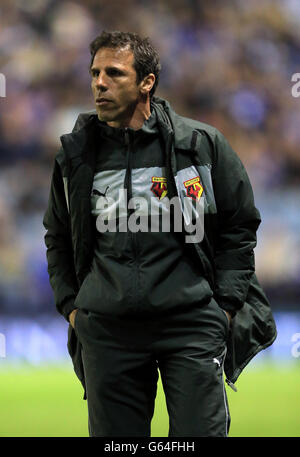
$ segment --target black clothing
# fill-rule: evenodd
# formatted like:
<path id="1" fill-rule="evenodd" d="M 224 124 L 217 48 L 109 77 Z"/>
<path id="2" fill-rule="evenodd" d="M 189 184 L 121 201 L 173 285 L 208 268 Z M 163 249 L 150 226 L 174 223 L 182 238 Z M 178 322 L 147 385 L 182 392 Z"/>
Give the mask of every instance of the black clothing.
<path id="1" fill-rule="evenodd" d="M 226 340 L 228 332 L 228 320 L 224 312 L 213 299 L 205 306 L 153 318 L 145 322 L 139 319 L 125 318 L 112 318 L 81 309 L 77 312 L 75 320 L 75 330 L 82 345 L 82 356 L 86 381 L 90 436 L 150 436 L 150 427 L 154 409 L 159 368 L 166 398 L 166 403 L 170 418 L 169 436 L 197 436 L 227 436 L 230 424 L 230 417 L 223 377 L 223 366 L 226 353 Z"/>
<path id="2" fill-rule="evenodd" d="M 100 145 L 96 152 L 96 163 L 91 200 L 91 211 L 95 219 L 92 225 L 96 226 L 99 217 L 103 217 L 104 213 L 109 214 L 113 231 L 95 232 L 95 252 L 89 272 L 86 276 L 75 301 L 75 306 L 104 315 L 127 316 L 151 316 L 155 313 L 183 307 L 199 306 L 210 301 L 213 293 L 207 281 L 203 276 L 199 267 L 191 262 L 182 242 L 175 234 L 162 230 L 162 226 L 157 225 L 157 232 L 151 231 L 146 217 L 150 219 L 151 199 L 155 199 L 158 208 L 167 200 L 160 191 L 155 195 L 155 180 L 165 179 L 165 156 L 160 139 L 155 109 L 140 130 L 113 128 L 101 122 L 95 136 L 100 137 Z M 140 217 L 145 222 L 144 226 L 147 231 L 119 231 L 121 218 L 116 210 L 122 207 L 119 189 L 125 189 L 134 198 L 143 198 L 147 206 Z M 186 175 L 193 169 L 183 170 Z M 127 223 L 127 215 L 121 220 Z M 128 188 L 128 177 L 130 177 L 130 188 Z M 124 141 L 127 134 L 129 141 Z"/>
<path id="3" fill-rule="evenodd" d="M 221 308 L 215 308 L 215 315 L 226 317 L 222 310 L 228 310 L 234 315 L 228 334 L 222 339 L 227 350 L 223 367 L 229 383 L 234 383 L 244 368 L 258 352 L 272 344 L 276 337 L 276 328 L 269 303 L 255 275 L 254 254 L 257 229 L 260 223 L 260 215 L 254 204 L 252 188 L 243 165 L 222 134 L 211 126 L 177 115 L 165 100 L 154 97 L 151 107 L 156 119 L 153 133 L 123 132 L 127 154 L 125 167 L 121 146 L 118 154 L 119 168 L 109 163 L 115 156 L 103 157 L 103 145 L 116 141 L 109 133 L 118 136 L 120 132 L 103 131 L 103 136 L 99 134 L 100 123 L 95 112 L 80 114 L 72 133 L 61 137 L 62 147 L 55 160 L 48 208 L 44 220 L 49 274 L 57 309 L 67 320 L 70 312 L 78 306 L 78 333 L 69 325 L 68 349 L 73 361 L 75 371 L 88 395 L 92 395 L 90 372 L 92 365 L 87 362 L 89 347 L 87 340 L 89 336 L 84 320 L 94 327 L 92 316 L 98 315 L 99 326 L 92 335 L 97 336 L 107 319 L 112 319 L 116 335 L 119 320 L 127 323 L 138 318 L 143 324 L 148 321 L 159 322 L 170 317 L 170 326 L 164 330 L 172 332 L 172 319 L 175 319 L 173 335 L 168 344 L 180 351 L 175 338 L 181 339 L 182 331 L 177 316 L 184 316 L 192 326 L 194 316 L 203 313 L 215 302 Z M 129 233 L 122 238 L 117 234 L 99 234 L 92 209 L 94 199 L 106 198 L 112 184 L 93 188 L 96 174 L 105 172 L 105 167 L 123 172 L 123 182 L 131 197 L 138 180 L 131 162 L 138 159 L 146 162 L 135 165 L 147 175 L 149 166 L 160 167 L 161 174 L 154 173 L 153 190 L 159 198 L 166 192 L 169 198 L 178 198 L 182 218 L 186 223 L 185 200 L 197 200 L 204 206 L 204 228 L 203 239 L 198 240 L 189 232 L 187 223 L 181 233 L 170 232 L 166 240 L 164 233 Z M 145 133 L 150 144 L 156 141 L 158 127 L 160 147 L 155 147 L 155 162 L 147 152 L 141 157 L 133 152 L 131 139 Z M 117 279 L 121 292 L 119 301 L 109 291 L 108 283 L 118 276 L 118 261 L 124 268 Z M 85 285 L 96 271 L 103 274 L 98 282 L 106 300 L 97 295 L 96 273 L 94 284 Z M 219 354 L 211 338 L 210 369 Z M 175 268 L 167 272 L 177 261 L 187 284 L 183 282 Z M 105 253 L 109 252 L 110 259 L 99 265 L 99 259 L 104 259 Z M 115 347 L 124 348 L 124 341 L 115 341 Z M 109 342 L 99 336 L 105 350 Z M 172 293 L 174 289 L 179 290 L 179 299 Z M 122 241 L 115 250 L 113 243 Z M 154 343 L 153 350 L 160 344 L 159 340 Z M 159 354 L 155 359 L 153 351 L 151 360 L 159 360 Z M 196 333 L 188 333 L 193 340 Z M 159 258 L 160 248 L 164 258 Z M 136 239 L 140 248 L 136 251 Z M 110 257 L 114 248 L 114 260 Z M 147 417 L 151 416 L 151 404 Z M 156 234 L 158 244 L 154 247 Z M 141 265 L 139 254 L 144 259 Z M 190 277 L 185 276 L 189 268 Z M 197 212 L 191 218 L 200 216 Z M 116 261 L 118 252 L 121 257 Z"/>

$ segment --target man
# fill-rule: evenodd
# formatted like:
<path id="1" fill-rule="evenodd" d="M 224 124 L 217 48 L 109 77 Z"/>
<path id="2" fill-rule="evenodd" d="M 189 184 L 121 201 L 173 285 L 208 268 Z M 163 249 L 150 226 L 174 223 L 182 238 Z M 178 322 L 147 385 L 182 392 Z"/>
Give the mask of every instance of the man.
<path id="1" fill-rule="evenodd" d="M 252 190 L 244 167 L 221 133 L 211 126 L 177 115 L 166 101 L 154 96 L 159 78 L 160 65 L 158 55 L 148 39 L 142 39 L 136 34 L 120 32 L 103 33 L 91 43 L 91 87 L 97 111 L 79 115 L 72 133 L 61 136 L 62 147 L 55 160 L 49 203 L 44 219 L 49 274 L 57 309 L 69 321 L 68 347 L 76 372 L 83 386 L 88 405 L 90 436 L 149 436 L 159 368 L 165 393 L 170 422 L 169 436 L 227 436 L 230 419 L 223 379 L 224 364 L 228 384 L 235 388 L 234 383 L 245 366 L 258 351 L 270 345 L 276 337 L 276 330 L 268 302 L 255 276 L 253 251 L 260 217 L 254 205 Z M 153 225 L 148 221 L 154 212 L 157 217 Z M 166 220 L 170 221 L 169 230 L 164 229 Z"/>

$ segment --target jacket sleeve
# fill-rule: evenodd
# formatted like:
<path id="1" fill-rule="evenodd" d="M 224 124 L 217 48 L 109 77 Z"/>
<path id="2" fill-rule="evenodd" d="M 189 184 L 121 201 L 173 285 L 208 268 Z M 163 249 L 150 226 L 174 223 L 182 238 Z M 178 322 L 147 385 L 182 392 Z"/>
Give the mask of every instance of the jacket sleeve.
<path id="1" fill-rule="evenodd" d="M 229 311 L 234 315 L 243 305 L 246 299 L 251 277 L 255 270 L 254 249 L 256 245 L 256 232 L 261 221 L 260 215 L 255 206 L 252 188 L 246 171 L 240 159 L 232 149 L 223 135 L 218 131 L 215 140 L 215 165 L 212 171 L 212 176 L 218 216 L 217 221 L 218 226 L 215 253 L 215 299 L 224 310 Z"/>
<path id="2" fill-rule="evenodd" d="M 74 267 L 70 221 L 64 190 L 63 180 L 60 166 L 56 157 L 52 178 L 48 206 L 43 221 L 44 226 L 46 230 L 45 241 L 47 252 L 48 271 L 49 275 L 50 283 L 54 293 L 54 298 L 57 310 L 64 316 L 67 321 L 69 313 L 75 308 L 74 301 L 78 291 L 77 281 Z"/>

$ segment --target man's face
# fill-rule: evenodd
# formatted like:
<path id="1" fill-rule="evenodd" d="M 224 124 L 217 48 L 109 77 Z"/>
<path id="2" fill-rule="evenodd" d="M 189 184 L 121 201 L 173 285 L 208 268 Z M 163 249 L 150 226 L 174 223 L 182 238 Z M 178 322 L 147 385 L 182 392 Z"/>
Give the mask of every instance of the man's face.
<path id="1" fill-rule="evenodd" d="M 96 106 L 98 117 L 101 121 L 107 122 L 116 127 L 120 126 L 127 125 L 132 115 L 140 97 L 139 85 L 136 82 L 137 75 L 133 66 L 134 58 L 132 51 L 127 48 L 100 48 L 97 52 L 90 70 L 92 78 L 91 86 Z"/>

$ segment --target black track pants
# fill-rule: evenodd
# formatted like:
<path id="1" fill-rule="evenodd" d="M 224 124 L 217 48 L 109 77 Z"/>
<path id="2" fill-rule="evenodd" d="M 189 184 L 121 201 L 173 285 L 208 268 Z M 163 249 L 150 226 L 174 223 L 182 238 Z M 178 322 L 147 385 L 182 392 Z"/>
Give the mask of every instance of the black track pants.
<path id="1" fill-rule="evenodd" d="M 75 329 L 82 346 L 82 353 L 85 376 L 88 407 L 90 436 L 150 436 L 150 423 L 153 415 L 159 369 L 160 370 L 169 416 L 169 436 L 195 436 L 226 436 L 229 429 L 230 419 L 223 377 L 223 364 L 226 351 L 226 341 L 228 330 L 228 319 L 224 312 L 212 299 L 209 304 L 197 309 L 145 321 L 125 318 L 109 318 L 81 309 L 76 314 Z"/>

